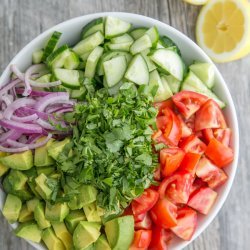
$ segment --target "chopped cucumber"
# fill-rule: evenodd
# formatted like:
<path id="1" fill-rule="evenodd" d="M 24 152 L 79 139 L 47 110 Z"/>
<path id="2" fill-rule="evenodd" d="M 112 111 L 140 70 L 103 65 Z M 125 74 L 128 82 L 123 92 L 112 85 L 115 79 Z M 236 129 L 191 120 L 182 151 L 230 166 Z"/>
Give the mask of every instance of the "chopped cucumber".
<path id="1" fill-rule="evenodd" d="M 86 66 L 85 69 L 85 77 L 92 78 L 94 77 L 96 71 L 96 67 L 99 60 L 102 55 L 103 51 L 103 48 L 99 46 L 97 46 L 90 54 L 87 60 Z"/>
<path id="2" fill-rule="evenodd" d="M 104 33 L 104 25 L 103 18 L 101 17 L 96 19 L 95 19 L 90 22 L 82 28 L 81 36 L 82 38 L 83 39 L 90 35 L 92 35 L 92 34 L 97 32 L 100 31 L 103 33 Z"/>
<path id="3" fill-rule="evenodd" d="M 145 34 L 148 29 L 144 27 L 139 27 L 141 28 L 136 28 L 131 31 L 130 34 L 135 40 L 139 39 L 141 37 Z"/>
<path id="4" fill-rule="evenodd" d="M 131 28 L 131 24 L 120 19 L 112 16 L 108 16 L 106 19 L 105 24 L 105 38 L 109 39 L 120 35 L 125 33 Z"/>
<path id="5" fill-rule="evenodd" d="M 130 51 L 132 55 L 134 55 L 138 53 L 140 53 L 140 52 L 152 47 L 152 43 L 150 38 L 148 34 L 146 34 L 144 35 L 135 41 L 130 48 Z"/>
<path id="6" fill-rule="evenodd" d="M 171 74 L 173 76 L 177 79 L 181 81 L 182 81 L 184 72 L 184 65 L 181 58 L 178 54 L 171 50 L 167 49 L 158 49 L 154 51 L 150 57 L 161 69 L 167 73 Z"/>
<path id="7" fill-rule="evenodd" d="M 173 96 L 173 93 L 165 77 L 162 76 L 161 79 L 164 89 L 164 94 L 166 99 L 165 100 Z"/>
<path id="8" fill-rule="evenodd" d="M 171 75 L 164 75 L 163 78 L 164 76 L 164 80 L 165 78 L 171 90 L 174 94 L 179 92 L 181 84 L 181 81 L 178 80 Z"/>
<path id="9" fill-rule="evenodd" d="M 116 95 L 119 91 L 120 87 L 125 83 L 122 81 L 120 81 L 120 82 L 113 86 L 114 87 L 108 88 L 108 91 L 111 96 L 112 95 Z"/>
<path id="10" fill-rule="evenodd" d="M 95 33 L 91 35 L 90 35 L 83 40 L 78 43 L 73 47 L 73 51 L 77 53 L 77 54 L 81 56 L 83 54 L 94 49 L 94 48 L 98 46 L 104 42 L 104 37 L 102 32 L 99 31 Z"/>
<path id="11" fill-rule="evenodd" d="M 149 73 L 148 69 L 147 64 L 144 59 L 140 54 L 136 54 L 138 55 L 134 56 L 129 65 L 125 75 L 125 78 L 139 85 L 141 85 L 148 84 L 149 80 Z"/>
<path id="12" fill-rule="evenodd" d="M 155 48 L 158 42 L 159 38 L 159 33 L 156 27 L 155 26 L 153 27 L 148 30 L 147 30 L 146 34 L 150 37 L 153 49 L 154 48 Z"/>
<path id="13" fill-rule="evenodd" d="M 133 43 L 134 41 L 134 40 L 130 35 L 126 33 L 126 34 L 116 37 L 115 37 L 111 39 L 111 43 L 117 44 L 118 43 L 124 43 L 129 42 Z"/>
<path id="14" fill-rule="evenodd" d="M 47 83 L 51 81 L 51 78 L 52 74 L 46 74 L 36 79 L 35 81 L 41 83 Z"/>
<path id="15" fill-rule="evenodd" d="M 81 88 L 76 90 L 76 89 L 71 90 L 70 92 L 70 96 L 72 99 L 76 99 L 80 101 L 84 100 L 84 99 L 86 95 L 86 89 L 83 85 Z"/>
<path id="16" fill-rule="evenodd" d="M 162 36 L 161 38 L 160 36 L 159 42 L 158 44 L 163 47 L 166 48 L 172 48 L 170 47 L 174 48 L 175 51 L 180 55 L 181 55 L 180 49 L 179 48 L 170 38 L 166 36 Z"/>
<path id="17" fill-rule="evenodd" d="M 157 68 L 156 66 L 151 59 L 147 56 L 150 52 L 150 51 L 151 50 L 147 49 L 143 51 L 142 50 L 141 54 L 146 62 L 148 67 L 149 72 L 150 72 L 156 69 Z"/>
<path id="18" fill-rule="evenodd" d="M 224 108 L 226 106 L 224 102 L 219 99 L 206 85 L 202 83 L 200 79 L 191 71 L 190 71 L 182 84 L 181 89 L 182 90 L 187 90 L 197 92 L 205 95 L 211 98 L 218 103 L 218 105 L 222 108 Z"/>
<path id="19" fill-rule="evenodd" d="M 189 67 L 192 72 L 205 84 L 206 84 L 207 87 L 211 89 L 214 86 L 215 70 L 213 65 L 209 63 L 195 63 Z"/>
<path id="20" fill-rule="evenodd" d="M 55 68 L 53 72 L 55 77 L 62 82 L 63 86 L 64 86 L 71 89 L 76 89 L 80 88 L 81 84 L 83 80 L 83 72 L 78 70 L 74 70 L 64 69 L 57 68 L 56 70 Z"/>
<path id="21" fill-rule="evenodd" d="M 86 52 L 81 55 L 80 58 L 83 60 L 81 61 L 86 61 L 93 50 Z"/>
<path id="22" fill-rule="evenodd" d="M 46 61 L 47 65 L 51 68 L 60 68 L 64 66 L 65 60 L 70 54 L 70 50 L 67 45 L 64 45 L 62 46 L 53 52 L 47 57 Z"/>
<path id="23" fill-rule="evenodd" d="M 123 77 L 127 67 L 127 64 L 125 56 L 119 56 L 104 62 L 103 65 L 106 82 L 108 87 L 112 87 L 118 83 L 119 82 L 120 82 Z"/>
<path id="24" fill-rule="evenodd" d="M 80 61 L 78 56 L 75 52 L 71 51 L 69 55 L 68 54 L 68 58 L 67 56 L 64 63 L 64 68 L 69 69 L 77 69 L 80 63 Z"/>
<path id="25" fill-rule="evenodd" d="M 124 51 L 128 52 L 129 51 L 131 46 L 133 42 L 132 40 L 132 42 L 118 43 L 117 44 L 107 43 L 105 44 L 108 49 L 110 50 L 117 51 L 117 50 L 120 51 Z"/>
<path id="26" fill-rule="evenodd" d="M 55 50 L 60 38 L 62 34 L 63 33 L 55 31 L 51 36 L 47 43 L 47 45 L 45 46 L 43 55 L 42 60 L 45 61 L 50 54 Z"/>
<path id="27" fill-rule="evenodd" d="M 38 64 L 42 62 L 42 60 L 44 52 L 43 50 L 39 50 L 32 53 L 32 63 L 34 64 Z"/>

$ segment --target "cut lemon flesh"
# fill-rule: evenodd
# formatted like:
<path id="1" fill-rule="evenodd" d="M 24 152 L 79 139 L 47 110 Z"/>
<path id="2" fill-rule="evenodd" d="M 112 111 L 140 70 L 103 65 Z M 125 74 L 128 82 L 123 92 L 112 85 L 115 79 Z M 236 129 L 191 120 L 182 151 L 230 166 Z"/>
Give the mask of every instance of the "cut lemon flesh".
<path id="1" fill-rule="evenodd" d="M 211 0 L 202 8 L 197 20 L 196 33 L 197 42 L 212 59 L 217 62 L 226 62 L 238 59 L 250 53 L 250 5 L 247 0 Z"/>
<path id="2" fill-rule="evenodd" d="M 195 5 L 202 5 L 206 4 L 209 0 L 184 0 L 185 2 Z"/>

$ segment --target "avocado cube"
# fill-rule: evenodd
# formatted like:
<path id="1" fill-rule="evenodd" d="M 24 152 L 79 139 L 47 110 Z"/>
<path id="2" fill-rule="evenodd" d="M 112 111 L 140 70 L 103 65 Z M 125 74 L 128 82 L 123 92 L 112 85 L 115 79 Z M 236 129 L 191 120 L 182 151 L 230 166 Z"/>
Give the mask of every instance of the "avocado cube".
<path id="1" fill-rule="evenodd" d="M 34 161 L 34 165 L 37 167 L 42 167 L 49 166 L 53 164 L 54 164 L 54 159 L 48 155 L 48 154 L 47 150 L 49 146 L 53 143 L 54 139 L 50 139 L 47 143 L 47 144 L 41 147 L 35 149 Z M 42 141 L 46 138 L 42 137 L 37 140 L 37 142 Z"/>
<path id="2" fill-rule="evenodd" d="M 41 241 L 42 232 L 39 228 L 37 224 L 33 221 L 32 222 L 28 222 L 19 224 L 18 228 L 15 231 L 16 236 L 20 237 L 24 239 L 32 241 L 38 243 Z"/>
<path id="3" fill-rule="evenodd" d="M 31 150 L 27 150 L 27 151 L 21 153 L 17 153 L 6 156 L 2 158 L 0 158 L 0 163 L 4 164 L 7 167 L 12 169 L 21 170 L 27 170 L 33 167 L 33 155 Z"/>
<path id="4" fill-rule="evenodd" d="M 42 234 L 42 239 L 46 246 L 47 246 L 48 250 L 65 250 L 65 248 L 63 244 L 60 239 L 57 238 L 52 228 L 48 228 L 44 230 Z"/>
<path id="5" fill-rule="evenodd" d="M 53 159 L 57 160 L 57 159 L 59 155 L 63 150 L 66 144 L 67 144 L 71 141 L 70 140 L 69 138 L 65 138 L 64 140 L 60 141 L 54 141 L 50 146 L 49 145 L 47 149 L 48 151 L 48 155 L 52 157 Z"/>
<path id="6" fill-rule="evenodd" d="M 86 217 L 83 211 L 81 210 L 73 210 L 75 211 L 70 211 L 70 212 L 65 219 L 65 222 L 67 227 L 71 234 L 72 233 L 73 233 L 76 227 L 80 221 L 85 221 L 86 219 Z"/>
<path id="7" fill-rule="evenodd" d="M 83 221 L 79 223 L 74 232 L 73 237 L 74 247 L 75 245 L 76 249 L 84 249 L 86 248 L 96 241 L 99 237 L 101 233 L 100 232 L 101 225 L 100 223 Z"/>
<path id="8" fill-rule="evenodd" d="M 31 178 L 29 178 L 28 183 L 28 185 L 33 194 L 34 197 L 34 194 L 36 198 L 40 200 L 41 199 L 42 199 L 41 195 L 36 191 L 36 185 L 37 187 L 35 180 L 35 178 L 33 177 Z"/>
<path id="9" fill-rule="evenodd" d="M 36 167 L 33 167 L 27 170 L 22 171 L 24 175 L 25 174 L 28 178 L 32 178 L 37 177 L 37 172 Z"/>
<path id="10" fill-rule="evenodd" d="M 67 229 L 64 223 L 65 222 L 54 222 L 53 221 L 52 226 L 56 235 L 63 243 L 66 249 L 66 250 L 70 250 L 73 249 L 73 240 L 72 236 Z"/>
<path id="11" fill-rule="evenodd" d="M 27 182 L 28 179 L 29 178 L 20 171 L 18 170 L 11 170 L 8 176 L 9 181 L 11 185 L 14 190 L 20 190 L 25 189 L 25 186 Z"/>
<path id="12" fill-rule="evenodd" d="M 8 172 L 9 168 L 0 162 L 0 177 L 1 177 Z M 4 157 L 8 155 L 7 153 L 3 152 L 0 151 L 0 158 Z"/>
<path id="13" fill-rule="evenodd" d="M 37 170 L 38 175 L 40 175 L 42 173 L 47 176 L 51 174 L 55 171 L 55 166 L 48 166 L 44 167 L 38 167 Z"/>
<path id="14" fill-rule="evenodd" d="M 112 250 L 128 249 L 131 244 L 133 240 L 134 234 L 134 220 L 133 216 L 128 215 L 130 216 L 125 216 L 116 218 L 105 223 L 105 230 L 108 241 L 110 246 L 111 246 Z"/>
<path id="15" fill-rule="evenodd" d="M 62 222 L 69 213 L 69 208 L 67 204 L 65 203 L 61 203 L 51 204 L 47 202 L 46 204 L 45 213 L 45 218 L 51 222 Z"/>
<path id="16" fill-rule="evenodd" d="M 29 199 L 26 203 L 27 205 L 27 209 L 31 212 L 34 212 L 35 208 L 39 202 L 39 199 L 35 198 L 34 198 L 30 200 Z"/>
<path id="17" fill-rule="evenodd" d="M 34 218 L 36 221 L 40 229 L 44 229 L 50 227 L 51 225 L 49 221 L 45 218 L 45 205 L 44 203 L 40 201 L 36 206 L 34 210 Z"/>
<path id="18" fill-rule="evenodd" d="M 95 202 L 84 206 L 83 209 L 87 219 L 90 222 L 101 222 L 101 218 L 98 214 L 96 203 Z"/>
<path id="19" fill-rule="evenodd" d="M 95 200 L 96 202 L 97 193 L 98 193 L 96 188 L 90 185 L 82 185 L 79 189 L 79 200 L 84 204 L 82 205 L 86 205 L 94 202 Z"/>
<path id="20" fill-rule="evenodd" d="M 29 211 L 27 207 L 27 204 L 25 204 L 21 207 L 23 208 L 21 209 L 18 221 L 21 222 L 26 222 L 30 221 L 34 219 L 33 212 Z"/>
<path id="21" fill-rule="evenodd" d="M 106 237 L 103 233 L 98 239 L 95 244 L 95 250 L 111 250 L 111 248 L 108 243 L 108 242 Z"/>
<path id="22" fill-rule="evenodd" d="M 11 194 L 8 194 L 3 208 L 3 214 L 8 221 L 9 223 L 13 223 L 17 221 L 22 207 L 22 202 L 18 197 Z"/>
<path id="23" fill-rule="evenodd" d="M 74 197 L 73 195 L 68 203 L 69 208 L 72 210 L 77 210 L 83 208 L 83 203 L 79 200 L 78 195 L 74 195 Z"/>
<path id="24" fill-rule="evenodd" d="M 48 198 L 49 200 L 52 194 L 52 191 L 47 184 L 48 179 L 46 175 L 42 174 L 41 174 L 36 178 L 35 179 L 36 186 L 35 189 L 43 199 L 47 200 Z"/>

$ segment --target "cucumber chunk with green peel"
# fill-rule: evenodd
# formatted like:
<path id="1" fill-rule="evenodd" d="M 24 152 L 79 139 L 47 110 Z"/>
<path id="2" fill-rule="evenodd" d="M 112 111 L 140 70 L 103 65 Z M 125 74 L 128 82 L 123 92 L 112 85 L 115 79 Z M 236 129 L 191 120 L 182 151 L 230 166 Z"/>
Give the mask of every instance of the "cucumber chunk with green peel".
<path id="1" fill-rule="evenodd" d="M 86 52 L 81 55 L 80 57 L 82 61 L 86 61 L 93 50 Z"/>
<path id="2" fill-rule="evenodd" d="M 125 74 L 125 78 L 130 81 L 131 81 L 139 85 L 143 85 L 148 84 L 149 80 L 149 73 L 147 65 L 143 57 L 139 54 L 135 56 L 134 57 L 131 61 Z"/>
<path id="3" fill-rule="evenodd" d="M 127 62 L 125 56 L 118 56 L 114 58 L 113 58 L 110 60 L 104 62 L 103 65 L 105 78 L 107 83 L 108 87 L 112 87 L 118 83 L 119 82 L 120 82 L 124 75 L 126 71 L 127 67 Z"/>
<path id="4" fill-rule="evenodd" d="M 130 35 L 126 33 L 126 34 L 116 37 L 115 37 L 110 40 L 112 42 L 110 43 L 116 44 L 129 42 L 133 43 L 134 41 L 134 40 Z"/>
<path id="5" fill-rule="evenodd" d="M 169 38 L 170 37 L 165 36 L 162 36 L 159 38 L 158 45 L 163 47 L 166 48 L 173 48 L 180 56 L 181 54 L 179 47 Z"/>
<path id="6" fill-rule="evenodd" d="M 143 51 L 142 50 L 141 54 L 146 62 L 148 67 L 149 72 L 150 72 L 156 69 L 157 68 L 155 64 L 153 62 L 148 56 L 148 54 L 151 52 L 149 51 L 151 50 L 147 49 Z"/>
<path id="7" fill-rule="evenodd" d="M 105 44 L 108 49 L 108 50 L 117 51 L 124 51 L 129 52 L 131 46 L 133 42 L 125 42 L 123 43 L 119 43 L 115 44 L 111 43 L 107 43 Z"/>
<path id="8" fill-rule="evenodd" d="M 146 34 L 144 35 L 135 41 L 130 48 L 130 51 L 132 55 L 134 55 L 143 51 L 147 49 L 152 47 L 152 43 L 150 38 L 148 34 Z"/>
<path id="9" fill-rule="evenodd" d="M 141 27 L 140 28 L 136 28 L 131 31 L 130 34 L 135 40 L 139 39 L 141 37 L 145 34 L 148 29 L 149 28 Z"/>
<path id="10" fill-rule="evenodd" d="M 38 64 L 42 62 L 43 54 L 44 56 L 44 51 L 42 50 L 37 50 L 39 51 L 34 51 L 32 54 L 32 63 L 34 64 Z"/>
<path id="11" fill-rule="evenodd" d="M 161 79 L 164 90 L 165 97 L 166 99 L 164 100 L 166 100 L 173 96 L 173 93 L 170 87 L 169 86 L 169 85 L 165 77 L 162 76 Z"/>
<path id="12" fill-rule="evenodd" d="M 46 74 L 36 79 L 35 81 L 41 83 L 47 83 L 51 81 L 52 74 L 48 73 L 50 74 Z"/>
<path id="13" fill-rule="evenodd" d="M 152 45 L 153 48 L 155 48 L 158 42 L 159 38 L 159 34 L 158 30 L 154 25 L 153 27 L 147 30 L 145 34 L 147 34 L 150 38 Z"/>
<path id="14" fill-rule="evenodd" d="M 154 51 L 150 57 L 154 63 L 155 63 L 165 72 L 170 74 L 180 81 L 182 81 L 184 72 L 184 66 L 183 62 L 181 58 L 178 54 L 171 50 L 167 49 L 158 49 Z"/>
<path id="15" fill-rule="evenodd" d="M 85 77 L 92 78 L 94 77 L 96 70 L 97 65 L 99 60 L 101 57 L 103 53 L 103 48 L 99 46 L 97 46 L 90 54 L 87 60 L 86 66 L 85 69 Z"/>
<path id="16" fill-rule="evenodd" d="M 8 194 L 6 199 L 4 205 L 2 212 L 4 216 L 8 221 L 9 223 L 13 223 L 17 221 L 19 217 L 20 212 L 22 207 L 22 202 L 17 196 L 10 194 Z"/>
<path id="17" fill-rule="evenodd" d="M 128 32 L 131 27 L 131 24 L 120 19 L 112 16 L 108 16 L 105 21 L 105 38 L 108 39 L 118 36 L 127 32 Z"/>
<path id="18" fill-rule="evenodd" d="M 83 27 L 82 30 L 81 35 L 82 39 L 83 39 L 90 35 L 99 31 L 103 33 L 104 33 L 104 22 L 102 17 L 100 18 L 98 18 L 93 20 Z"/>
<path id="19" fill-rule="evenodd" d="M 171 75 L 164 75 L 163 77 L 165 78 L 171 90 L 174 94 L 179 92 L 181 84 L 181 81 L 178 80 Z"/>
<path id="20" fill-rule="evenodd" d="M 70 92 L 70 96 L 72 99 L 76 99 L 80 101 L 84 100 L 85 97 L 87 92 L 86 88 L 83 86 L 81 87 L 80 88 L 80 89 L 75 90 L 71 90 Z"/>
<path id="21" fill-rule="evenodd" d="M 48 56 L 46 60 L 47 65 L 51 68 L 60 68 L 64 66 L 65 60 L 70 54 L 70 50 L 67 45 L 64 45 L 57 49 Z"/>
<path id="22" fill-rule="evenodd" d="M 62 34 L 61 32 L 55 31 L 51 36 L 48 41 L 44 49 L 44 51 L 42 59 L 44 62 L 50 54 L 54 51 L 57 45 Z"/>
<path id="23" fill-rule="evenodd" d="M 181 90 L 185 90 L 192 91 L 205 95 L 216 101 L 221 108 L 223 108 L 227 105 L 217 97 L 206 85 L 202 83 L 200 79 L 191 71 L 190 71 L 185 79 L 182 84 L 181 89 Z"/>
<path id="24" fill-rule="evenodd" d="M 83 72 L 79 70 L 73 70 L 56 68 L 56 69 L 53 70 L 54 76 L 57 78 L 55 79 L 61 80 L 61 81 L 63 85 L 64 86 L 71 89 L 78 89 L 82 85 L 83 79 Z"/>
<path id="25" fill-rule="evenodd" d="M 91 51 L 96 47 L 103 43 L 104 41 L 104 37 L 102 32 L 98 31 L 98 32 L 92 34 L 87 37 L 83 40 L 78 43 L 73 47 L 73 51 L 79 55 L 81 55 L 80 56 L 89 51 Z"/>
<path id="26" fill-rule="evenodd" d="M 77 69 L 80 63 L 79 57 L 78 56 L 75 52 L 71 51 L 69 55 L 66 58 L 64 64 L 64 68 L 67 69 Z"/>
<path id="27" fill-rule="evenodd" d="M 209 88 L 211 89 L 214 85 L 215 81 L 215 70 L 213 65 L 209 63 L 195 63 L 189 67 L 192 72 Z"/>

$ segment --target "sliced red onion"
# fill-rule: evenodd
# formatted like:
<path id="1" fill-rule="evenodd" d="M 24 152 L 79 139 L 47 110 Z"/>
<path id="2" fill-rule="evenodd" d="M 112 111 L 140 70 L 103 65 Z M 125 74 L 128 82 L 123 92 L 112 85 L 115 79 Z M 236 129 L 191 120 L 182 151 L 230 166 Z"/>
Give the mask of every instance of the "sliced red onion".
<path id="1" fill-rule="evenodd" d="M 32 99 L 25 98 L 21 98 L 19 99 L 18 99 L 8 106 L 5 110 L 3 114 L 4 118 L 10 120 L 13 114 L 18 108 L 27 106 L 31 106 L 35 105 L 36 101 Z"/>
<path id="2" fill-rule="evenodd" d="M 0 121 L 0 125 L 3 127 L 10 129 L 14 129 L 18 131 L 19 132 L 31 134 L 33 133 L 35 134 L 39 134 L 43 133 L 43 129 L 39 126 L 35 124 L 31 124 L 18 122 L 4 119 L 1 119 Z"/>
<path id="3" fill-rule="evenodd" d="M 12 120 L 20 122 L 24 122 L 24 123 L 37 120 L 39 118 L 37 114 L 34 114 L 30 115 L 21 117 L 15 116 L 13 114 L 12 119 Z"/>
<path id="4" fill-rule="evenodd" d="M 46 129 L 51 130 L 55 130 L 55 127 L 53 126 L 49 123 L 41 119 L 39 119 L 35 122 L 38 124 L 43 128 Z"/>
<path id="5" fill-rule="evenodd" d="M 68 112 L 72 112 L 74 110 L 71 106 L 71 108 L 63 108 L 57 111 L 56 114 L 56 115 Z"/>
<path id="6" fill-rule="evenodd" d="M 2 95 L 2 97 L 0 99 L 2 99 L 2 101 L 4 101 L 7 107 L 8 106 L 13 102 L 13 96 L 6 94 L 8 95 Z"/>
<path id="7" fill-rule="evenodd" d="M 23 81 L 25 80 L 24 73 L 23 73 L 16 67 L 18 66 L 14 64 L 10 66 L 11 71 L 18 77 L 16 78 L 18 78 Z"/>
<path id="8" fill-rule="evenodd" d="M 13 130 L 10 130 L 6 132 L 1 134 L 0 137 L 0 142 L 3 142 L 7 140 L 8 139 L 15 140 L 19 139 L 22 134 L 23 133 L 21 133 L 17 131 L 12 129 Z"/>
<path id="9" fill-rule="evenodd" d="M 52 92 L 42 91 L 32 90 L 30 94 L 31 97 L 43 97 L 51 93 Z M 17 94 L 23 94 L 24 90 L 25 89 L 19 88 L 16 89 Z"/>
<path id="10" fill-rule="evenodd" d="M 53 119 L 53 115 L 46 114 L 45 112 L 40 112 L 31 108 L 27 107 L 22 107 L 24 108 L 19 108 L 19 109 L 15 111 L 16 115 L 21 116 L 25 116 L 35 114 L 37 114 L 38 117 L 42 119 L 47 120 L 50 118 Z"/>
<path id="11" fill-rule="evenodd" d="M 21 143 L 27 143 L 27 137 L 24 135 L 22 135 L 19 139 L 18 141 Z M 7 140 L 8 143 L 8 140 L 12 140 L 10 139 Z M 12 141 L 14 141 L 13 139 Z"/>
<path id="12" fill-rule="evenodd" d="M 26 143 L 29 144 L 31 144 L 38 140 L 38 139 L 42 137 L 42 135 L 32 134 L 34 135 L 29 136 L 29 137 Z"/>
<path id="13" fill-rule="evenodd" d="M 19 79 L 14 79 L 16 80 L 11 81 L 0 90 L 0 96 L 1 96 L 6 93 L 18 84 L 22 83 L 23 82 Z"/>
<path id="14" fill-rule="evenodd" d="M 4 152 L 13 153 L 17 153 L 29 150 L 29 147 L 27 146 L 20 148 L 10 148 L 4 147 L 0 145 L 0 151 Z"/>

